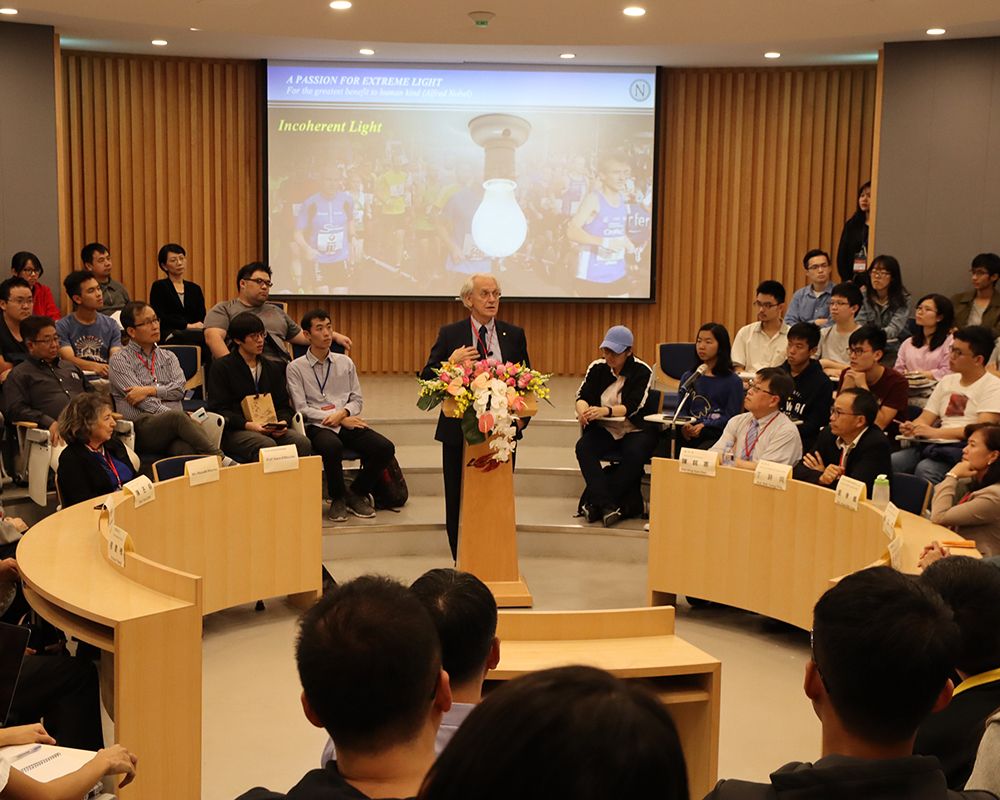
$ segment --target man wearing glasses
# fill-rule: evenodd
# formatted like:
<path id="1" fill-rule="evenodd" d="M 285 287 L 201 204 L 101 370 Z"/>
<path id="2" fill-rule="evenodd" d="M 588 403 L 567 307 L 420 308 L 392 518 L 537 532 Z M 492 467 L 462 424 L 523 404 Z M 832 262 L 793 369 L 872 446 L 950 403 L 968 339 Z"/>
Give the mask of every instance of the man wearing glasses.
<path id="1" fill-rule="evenodd" d="M 28 357 L 28 350 L 21 333 L 21 324 L 27 317 L 31 316 L 34 302 L 30 286 L 27 281 L 19 277 L 12 277 L 0 283 L 0 309 L 2 309 L 2 321 L 0 321 L 0 382 L 5 381 L 12 367 Z"/>
<path id="2" fill-rule="evenodd" d="M 830 424 L 819 433 L 814 450 L 806 454 L 793 473 L 794 479 L 834 488 L 842 475 L 864 482 L 870 498 L 875 478 L 881 474 L 892 476 L 889 440 L 875 423 L 879 407 L 875 397 L 869 390 L 853 387 L 839 393 L 830 412 Z"/>
<path id="3" fill-rule="evenodd" d="M 983 326 L 968 326 L 955 331 L 949 363 L 952 372 L 942 377 L 917 420 L 900 424 L 900 431 L 904 436 L 915 437 L 914 445 L 894 453 L 892 457 L 893 468 L 898 472 L 912 473 L 935 484 L 939 483 L 950 468 L 961 460 L 965 426 L 976 423 L 1000 424 L 1000 378 L 988 373 L 984 365 L 993 348 L 993 333 Z M 939 440 L 921 445 L 920 439 Z"/>
<path id="4" fill-rule="evenodd" d="M 780 368 L 765 368 L 758 371 L 748 387 L 744 402 L 746 412 L 732 417 L 727 424 L 722 435 L 710 449 L 723 454 L 724 463 L 746 469 L 755 469 L 758 461 L 765 460 L 794 466 L 802 456 L 801 438 L 795 424 L 780 410 L 794 390 L 794 383 L 790 375 Z"/>
<path id="5" fill-rule="evenodd" d="M 786 294 L 785 289 L 779 281 L 765 280 L 757 287 L 754 305 L 758 320 L 741 328 L 737 333 L 733 342 L 731 357 L 735 368 L 740 371 L 755 372 L 763 368 L 779 366 L 785 359 L 789 326 L 783 322 Z"/>
<path id="6" fill-rule="evenodd" d="M 130 343 L 111 357 L 109 379 L 116 410 L 126 419 L 134 422 L 137 452 L 176 455 L 198 454 L 223 456 L 222 452 L 211 445 L 201 425 L 190 417 L 183 409 L 182 401 L 185 389 L 185 378 L 177 358 L 171 351 L 157 347 L 160 336 L 160 321 L 152 307 L 142 301 L 133 301 L 124 307 L 121 314 L 121 322 L 130 338 Z"/>
<path id="7" fill-rule="evenodd" d="M 299 326 L 279 307 L 267 301 L 272 284 L 270 267 L 260 262 L 252 262 L 242 267 L 237 274 L 238 298 L 218 303 L 207 313 L 205 320 L 205 340 L 215 359 L 222 358 L 228 355 L 227 335 L 232 319 L 241 313 L 248 312 L 260 318 L 264 325 L 266 334 L 263 358 L 287 364 L 292 358 L 286 343 L 305 345 L 310 344 Z M 351 339 L 334 331 L 334 341 L 348 351 L 351 346 Z"/>

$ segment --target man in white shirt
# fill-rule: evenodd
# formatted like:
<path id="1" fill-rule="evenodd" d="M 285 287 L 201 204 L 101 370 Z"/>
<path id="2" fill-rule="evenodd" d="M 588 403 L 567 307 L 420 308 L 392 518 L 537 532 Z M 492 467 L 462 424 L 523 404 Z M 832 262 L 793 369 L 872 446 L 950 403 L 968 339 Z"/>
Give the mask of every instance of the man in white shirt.
<path id="1" fill-rule="evenodd" d="M 915 444 L 892 454 L 893 471 L 915 474 L 935 484 L 940 482 L 949 469 L 961 459 L 965 426 L 974 423 L 1000 423 L 1000 379 L 986 371 L 985 364 L 993 348 L 993 337 L 990 330 L 981 326 L 969 326 L 955 331 L 949 362 L 952 373 L 946 375 L 939 381 L 920 416 L 912 422 L 903 423 L 900 427 L 902 435 L 926 439 L 954 440 L 954 444 Z"/>
<path id="2" fill-rule="evenodd" d="M 850 366 L 850 337 L 860 326 L 856 321 L 856 316 L 863 302 L 863 297 L 857 285 L 850 283 L 841 283 L 834 287 L 831 294 L 829 310 L 831 325 L 822 330 L 817 356 L 825 372 L 832 378 L 839 380 L 841 373 Z"/>
<path id="3" fill-rule="evenodd" d="M 780 410 L 794 389 L 794 383 L 790 375 L 780 368 L 765 368 L 757 371 L 755 378 L 748 387 L 744 402 L 747 411 L 730 419 L 718 441 L 712 446 L 711 450 L 732 455 L 734 466 L 746 469 L 755 469 L 758 461 L 764 460 L 793 465 L 802 457 L 802 445 L 797 426 Z"/>
<path id="4" fill-rule="evenodd" d="M 732 362 L 738 371 L 755 372 L 762 368 L 779 366 L 785 359 L 789 326 L 783 322 L 786 294 L 785 289 L 779 281 L 765 280 L 757 287 L 754 305 L 757 315 L 757 321 L 741 328 L 737 333 L 733 342 L 731 353 Z"/>

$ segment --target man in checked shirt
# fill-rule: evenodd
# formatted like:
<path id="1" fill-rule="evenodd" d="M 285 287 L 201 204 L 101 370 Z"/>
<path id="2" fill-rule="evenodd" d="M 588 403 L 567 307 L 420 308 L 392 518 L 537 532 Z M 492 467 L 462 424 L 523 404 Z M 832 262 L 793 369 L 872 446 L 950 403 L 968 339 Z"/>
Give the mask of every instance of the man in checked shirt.
<path id="1" fill-rule="evenodd" d="M 137 451 L 141 453 L 165 453 L 171 455 L 195 454 L 224 456 L 220 450 L 213 447 L 202 427 L 183 410 L 182 401 L 186 380 L 175 354 L 156 346 L 160 336 L 160 323 L 153 308 L 144 302 L 135 301 L 127 304 L 121 312 L 120 322 L 131 338 L 130 343 L 112 356 L 109 367 L 109 379 L 116 410 L 134 423 Z"/>

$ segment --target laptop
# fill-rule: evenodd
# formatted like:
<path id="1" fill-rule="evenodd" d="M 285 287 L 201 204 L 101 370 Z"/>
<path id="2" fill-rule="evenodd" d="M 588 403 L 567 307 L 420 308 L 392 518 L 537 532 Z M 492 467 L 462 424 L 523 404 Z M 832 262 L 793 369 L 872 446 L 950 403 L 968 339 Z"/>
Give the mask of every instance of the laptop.
<path id="1" fill-rule="evenodd" d="M 30 633 L 28 628 L 4 623 L 0 623 L 0 725 L 5 724 L 8 716 L 18 681 L 20 672 Z"/>

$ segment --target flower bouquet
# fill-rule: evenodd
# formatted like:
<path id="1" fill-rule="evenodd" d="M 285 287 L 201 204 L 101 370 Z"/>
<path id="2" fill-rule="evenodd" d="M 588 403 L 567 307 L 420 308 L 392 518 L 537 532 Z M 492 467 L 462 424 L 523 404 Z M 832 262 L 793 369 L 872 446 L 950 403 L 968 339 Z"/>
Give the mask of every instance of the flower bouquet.
<path id="1" fill-rule="evenodd" d="M 548 400 L 550 391 L 547 385 L 550 376 L 517 364 L 490 359 L 486 359 L 463 364 L 444 362 L 436 371 L 436 377 L 430 380 L 418 380 L 421 389 L 416 405 L 422 410 L 430 410 L 443 403 L 443 414 L 460 420 L 465 440 L 470 444 L 480 444 L 488 440 L 491 453 L 478 468 L 489 469 L 507 461 L 515 448 L 516 417 L 533 415 L 537 410 L 537 399 Z"/>

